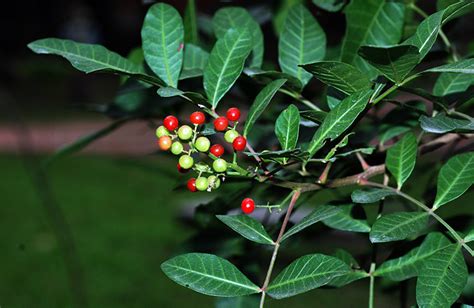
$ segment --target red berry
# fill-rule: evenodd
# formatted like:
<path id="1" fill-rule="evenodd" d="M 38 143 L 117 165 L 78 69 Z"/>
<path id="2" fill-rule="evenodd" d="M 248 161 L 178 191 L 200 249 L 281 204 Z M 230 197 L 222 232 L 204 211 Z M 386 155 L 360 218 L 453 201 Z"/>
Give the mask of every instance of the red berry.
<path id="1" fill-rule="evenodd" d="M 255 204 L 253 199 L 249 198 L 245 198 L 242 202 L 241 204 L 241 208 L 244 213 L 246 214 L 250 214 L 254 211 L 255 207 Z"/>
<path id="2" fill-rule="evenodd" d="M 169 115 L 171 116 L 168 116 L 164 119 L 163 124 L 169 131 L 172 131 L 178 128 L 179 124 L 178 120 L 176 117 Z"/>
<path id="3" fill-rule="evenodd" d="M 228 125 L 228 119 L 222 116 L 217 118 L 214 121 L 214 127 L 216 131 L 224 131 L 227 129 Z"/>
<path id="4" fill-rule="evenodd" d="M 211 146 L 210 151 L 214 156 L 219 157 L 223 155 L 224 153 L 224 147 L 222 145 L 218 144 L 215 144 Z"/>
<path id="5" fill-rule="evenodd" d="M 191 123 L 198 125 L 204 124 L 206 119 L 204 113 L 203 113 L 199 111 L 195 111 L 197 112 L 193 112 L 190 116 L 190 119 Z"/>
<path id="6" fill-rule="evenodd" d="M 177 169 L 179 173 L 185 173 L 189 172 L 190 169 L 186 169 L 182 168 L 180 164 L 178 162 L 177 167 Z"/>
<path id="7" fill-rule="evenodd" d="M 233 121 L 238 121 L 240 117 L 240 110 L 238 108 L 234 107 L 228 109 L 226 115 L 228 120 Z"/>
<path id="8" fill-rule="evenodd" d="M 234 150 L 239 151 L 243 151 L 245 149 L 246 145 L 247 142 L 245 137 L 241 136 L 239 136 L 235 138 L 233 142 L 233 146 Z"/>
<path id="9" fill-rule="evenodd" d="M 192 178 L 187 181 L 187 186 L 188 190 L 192 192 L 196 192 L 197 191 L 196 184 L 196 179 L 194 178 Z"/>

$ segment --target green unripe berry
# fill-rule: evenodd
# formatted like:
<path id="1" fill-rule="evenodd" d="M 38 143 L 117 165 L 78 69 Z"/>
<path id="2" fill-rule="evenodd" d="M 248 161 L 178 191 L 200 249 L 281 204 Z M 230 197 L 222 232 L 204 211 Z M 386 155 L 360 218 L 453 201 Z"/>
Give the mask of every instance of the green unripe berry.
<path id="1" fill-rule="evenodd" d="M 186 125 L 182 125 L 178 130 L 178 137 L 183 140 L 187 140 L 191 139 L 193 134 L 193 130 L 190 126 Z"/>
<path id="2" fill-rule="evenodd" d="M 215 189 L 219 188 L 221 182 L 220 179 L 216 176 L 212 175 L 208 177 L 208 180 L 209 186 L 211 189 Z"/>
<path id="3" fill-rule="evenodd" d="M 197 138 L 194 145 L 197 150 L 201 152 L 206 152 L 209 150 L 210 146 L 210 140 L 206 137 L 201 137 Z"/>
<path id="4" fill-rule="evenodd" d="M 196 186 L 197 190 L 201 191 L 205 191 L 209 187 L 209 183 L 207 178 L 203 177 L 200 177 L 196 179 Z"/>
<path id="5" fill-rule="evenodd" d="M 156 129 L 156 136 L 159 138 L 163 136 L 169 136 L 170 134 L 168 130 L 162 125 L 160 126 Z"/>
<path id="6" fill-rule="evenodd" d="M 231 143 L 235 140 L 234 139 L 238 137 L 239 135 L 239 133 L 235 130 L 230 130 L 225 133 L 224 137 L 226 141 L 226 142 Z"/>
<path id="7" fill-rule="evenodd" d="M 183 147 L 182 143 L 178 141 L 177 141 L 173 143 L 171 147 L 171 152 L 175 155 L 180 155 L 182 153 L 184 148 Z"/>
<path id="8" fill-rule="evenodd" d="M 217 172 L 225 172 L 227 169 L 227 162 L 223 159 L 216 159 L 213 163 L 213 169 Z"/>
<path id="9" fill-rule="evenodd" d="M 194 162 L 193 158 L 189 155 L 182 155 L 179 159 L 179 165 L 184 169 L 189 169 L 193 166 Z"/>

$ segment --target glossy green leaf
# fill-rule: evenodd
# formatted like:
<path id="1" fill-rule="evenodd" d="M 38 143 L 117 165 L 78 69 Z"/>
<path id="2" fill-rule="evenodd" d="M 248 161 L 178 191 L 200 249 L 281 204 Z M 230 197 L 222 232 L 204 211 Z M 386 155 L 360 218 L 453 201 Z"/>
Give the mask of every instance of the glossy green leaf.
<path id="1" fill-rule="evenodd" d="M 304 256 L 294 261 L 279 274 L 270 284 L 267 290 L 267 294 L 272 297 L 278 299 L 290 297 L 298 294 L 303 293 L 322 286 L 328 284 L 333 278 L 344 275 L 350 271 L 349 266 L 337 258 L 320 254 L 313 254 Z"/>
<path id="2" fill-rule="evenodd" d="M 354 121 L 365 108 L 373 91 L 369 90 L 362 90 L 350 95 L 346 98 L 332 110 L 328 114 L 321 125 L 315 133 L 308 147 L 309 157 L 311 158 L 317 151 L 323 147 L 327 139 L 333 140 L 342 134 Z"/>
<path id="3" fill-rule="evenodd" d="M 422 115 L 419 120 L 420 121 L 420 125 L 423 130 L 427 132 L 433 133 L 440 134 L 452 131 L 457 129 L 474 130 L 474 122 L 464 119 L 457 119 L 449 117 L 439 112 L 435 117 L 429 117 Z"/>
<path id="4" fill-rule="evenodd" d="M 248 239 L 255 242 L 262 244 L 266 244 L 273 245 L 274 243 L 273 241 L 266 231 L 261 223 L 254 219 L 246 215 L 217 215 L 216 217 L 236 232 Z"/>
<path id="5" fill-rule="evenodd" d="M 186 44 L 184 48 L 184 56 L 183 67 L 179 79 L 181 80 L 201 76 L 203 75 L 203 71 L 208 61 L 209 53 L 197 46 L 192 44 Z"/>
<path id="6" fill-rule="evenodd" d="M 181 285 L 200 293 L 213 296 L 228 297 L 234 297 L 252 294 L 260 292 L 259 287 L 254 284 L 231 263 L 226 260 L 214 255 L 202 253 L 187 253 L 189 254 L 180 255 L 162 263 L 161 268 L 166 275 L 175 282 Z"/>
<path id="7" fill-rule="evenodd" d="M 142 42 L 142 46 L 146 62 L 153 72 L 163 80 L 168 86 L 177 87 L 178 83 L 178 79 L 181 71 L 183 59 L 183 54 L 184 32 L 182 19 L 178 11 L 170 5 L 163 3 L 158 3 L 151 6 L 146 14 L 141 32 Z"/>
<path id="8" fill-rule="evenodd" d="M 142 80 L 148 81 L 150 83 L 158 85 L 164 85 L 164 82 L 157 77 L 145 75 L 143 68 L 139 65 L 100 45 L 77 43 L 73 41 L 53 38 L 48 38 L 31 42 L 28 46 L 31 50 L 39 54 L 52 54 L 61 56 L 65 58 L 77 69 L 85 73 L 102 72 L 109 72 L 122 75 L 129 76 Z"/>
<path id="9" fill-rule="evenodd" d="M 303 3 L 306 1 L 300 0 L 281 0 L 280 2 L 279 0 L 279 5 L 272 19 L 273 27 L 276 35 L 279 36 L 282 30 L 287 16 L 289 11 L 294 5 Z"/>
<path id="10" fill-rule="evenodd" d="M 370 233 L 370 241 L 373 243 L 377 243 L 394 241 L 403 240 L 407 238 L 418 234 L 428 226 L 429 214 L 425 212 L 399 212 L 382 216 L 382 217 L 376 220 Z"/>
<path id="11" fill-rule="evenodd" d="M 409 178 L 415 166 L 417 153 L 417 142 L 416 137 L 413 133 L 409 132 L 399 141 L 387 151 L 386 164 L 387 168 L 396 180 L 398 189 L 400 189 L 405 181 Z"/>
<path id="12" fill-rule="evenodd" d="M 387 141 L 393 138 L 401 135 L 411 130 L 411 127 L 407 126 L 391 126 L 381 135 L 380 139 L 380 143 L 383 144 Z"/>
<path id="13" fill-rule="evenodd" d="M 199 41 L 198 30 L 197 18 L 195 0 L 188 0 L 187 6 L 186 6 L 184 14 L 184 21 L 183 19 L 184 27 L 184 42 L 187 44 L 192 44 L 196 45 Z"/>
<path id="14" fill-rule="evenodd" d="M 401 44 L 413 45 L 417 47 L 420 55 L 419 60 L 420 61 L 424 58 L 431 48 L 435 42 L 438 35 L 440 29 L 444 11 L 441 11 L 436 13 L 429 16 L 422 21 L 418 27 L 414 35 L 410 37 Z"/>
<path id="15" fill-rule="evenodd" d="M 364 45 L 384 46 L 398 44 L 401 38 L 403 26 L 405 8 L 403 3 L 380 0 L 353 0 L 345 7 L 346 21 L 347 25 L 344 39 L 342 44 L 341 57 L 341 61 L 354 65 L 364 72 L 369 72 L 374 71 L 357 54 L 360 47 Z"/>
<path id="16" fill-rule="evenodd" d="M 326 219 L 335 215 L 342 211 L 338 207 L 334 206 L 327 205 L 323 205 L 318 207 L 309 214 L 298 223 L 288 230 L 282 237 L 281 242 L 282 242 L 291 236 L 322 220 Z"/>
<path id="17" fill-rule="evenodd" d="M 421 307 L 431 308 L 450 307 L 460 295 L 467 281 L 468 275 L 468 270 L 461 251 L 461 247 L 457 244 L 453 244 L 437 252 L 425 261 L 417 279 L 416 290 L 416 298 L 417 304 Z"/>
<path id="18" fill-rule="evenodd" d="M 474 74 L 474 59 L 466 59 L 457 62 L 440 66 L 429 69 L 424 71 L 425 72 L 442 72 L 447 73 L 468 74 Z"/>
<path id="19" fill-rule="evenodd" d="M 283 110 L 277 119 L 275 123 L 275 133 L 278 139 L 283 150 L 290 150 L 295 148 L 297 143 L 299 134 L 300 118 L 299 112 L 298 108 L 294 105 L 290 105 L 287 109 Z"/>
<path id="20" fill-rule="evenodd" d="M 382 47 L 372 46 L 362 46 L 359 50 L 359 55 L 386 77 L 397 84 L 401 83 L 405 78 L 419 62 L 419 53 L 417 47 L 410 45 L 396 45 L 394 46 L 386 46 Z"/>
<path id="21" fill-rule="evenodd" d="M 279 51 L 279 64 L 282 71 L 297 78 L 302 82 L 304 87 L 313 76 L 298 65 L 315 62 L 323 59 L 325 55 L 326 43 L 326 36 L 323 30 L 318 23 L 305 6 L 301 4 L 297 4 L 290 9 L 287 16 L 280 36 L 278 49 Z"/>
<path id="22" fill-rule="evenodd" d="M 413 249 L 404 256 L 386 261 L 375 271 L 374 275 L 385 277 L 394 281 L 402 281 L 417 276 L 419 274 L 424 262 L 433 255 L 452 244 L 442 233 L 429 233 L 427 236 L 419 247 Z"/>
<path id="23" fill-rule="evenodd" d="M 347 94 L 351 94 L 358 91 L 370 88 L 371 83 L 366 74 L 364 74 L 352 65 L 346 63 L 334 61 L 322 61 L 303 65 L 302 67 L 307 71 L 313 74 L 318 79 L 324 83 L 333 87 Z"/>
<path id="24" fill-rule="evenodd" d="M 223 37 L 229 29 L 247 29 L 252 36 L 252 52 L 250 64 L 250 67 L 259 68 L 261 67 L 263 61 L 264 45 L 264 38 L 260 26 L 248 12 L 247 10 L 241 7 L 225 7 L 218 10 L 215 14 L 212 21 L 215 33 L 218 39 Z"/>
<path id="25" fill-rule="evenodd" d="M 392 191 L 387 189 L 373 188 L 368 188 L 370 189 L 362 189 L 353 191 L 351 195 L 351 198 L 353 202 L 362 204 L 378 202 L 388 196 L 394 195 L 396 194 Z"/>
<path id="26" fill-rule="evenodd" d="M 222 98 L 233 85 L 242 72 L 245 60 L 251 51 L 252 45 L 252 39 L 250 34 L 247 30 L 241 31 L 230 29 L 222 38 L 218 40 L 211 52 L 206 66 L 204 70 L 204 88 L 208 98 L 212 105 L 214 110 Z"/>
<path id="27" fill-rule="evenodd" d="M 351 271 L 341 276 L 335 278 L 331 280 L 331 282 L 327 285 L 339 288 L 357 280 L 369 277 L 368 273 L 360 269 L 359 265 L 352 255 L 348 252 L 342 249 L 337 249 L 333 255 L 335 257 L 339 259 L 348 265 L 351 269 Z"/>
<path id="28" fill-rule="evenodd" d="M 336 207 L 342 210 L 340 212 L 330 217 L 323 220 L 324 224 L 334 229 L 352 232 L 357 232 L 366 233 L 370 232 L 371 229 L 366 220 L 360 219 L 356 219 L 351 216 L 351 212 L 354 205 L 340 205 Z"/>
<path id="29" fill-rule="evenodd" d="M 313 4 L 327 11 L 332 12 L 336 12 L 342 9 L 346 2 L 345 0 L 312 0 Z"/>
<path id="30" fill-rule="evenodd" d="M 437 188 L 437 192 L 433 208 L 436 209 L 445 204 L 461 196 L 474 182 L 474 152 L 470 152 L 468 153 L 460 154 L 453 157 L 442 167 L 438 176 Z"/>
<path id="31" fill-rule="evenodd" d="M 466 236 L 465 235 L 464 240 L 466 243 L 474 241 L 474 229 L 470 230 Z"/>
<path id="32" fill-rule="evenodd" d="M 256 97 L 252 105 L 251 106 L 246 119 L 244 128 L 243 133 L 244 136 L 247 136 L 249 132 L 252 128 L 256 121 L 267 107 L 276 93 L 283 85 L 286 81 L 286 79 L 279 79 L 269 83 L 269 84 L 262 89 Z"/>
<path id="33" fill-rule="evenodd" d="M 287 80 L 283 87 L 293 90 L 297 92 L 300 92 L 303 86 L 301 82 L 295 77 L 288 74 L 276 71 L 266 71 L 258 69 L 252 68 L 245 68 L 243 73 L 252 78 L 259 83 L 263 84 L 267 84 L 273 81 L 280 79 L 285 79 Z"/>
<path id="34" fill-rule="evenodd" d="M 442 72 L 437 79 L 433 89 L 433 94 L 437 96 L 444 96 L 455 93 L 460 93 L 466 91 L 470 86 L 474 85 L 474 76 L 471 76 L 471 74 L 444 73 L 443 73 Z"/>

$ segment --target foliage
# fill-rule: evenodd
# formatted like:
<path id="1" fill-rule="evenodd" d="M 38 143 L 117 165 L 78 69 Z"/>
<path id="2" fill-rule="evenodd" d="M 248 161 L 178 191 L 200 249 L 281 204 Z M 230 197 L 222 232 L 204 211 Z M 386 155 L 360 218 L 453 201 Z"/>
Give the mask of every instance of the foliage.
<path id="1" fill-rule="evenodd" d="M 278 31 L 278 64 L 264 60 L 264 38 L 258 18 L 244 8 L 226 7 L 217 11 L 211 21 L 215 42 L 201 38 L 195 3 L 190 0 L 183 17 L 170 5 L 162 3 L 152 5 L 146 15 L 141 32 L 143 60 L 123 57 L 103 47 L 52 38 L 35 41 L 28 45 L 34 52 L 63 56 L 76 68 L 86 73 L 107 72 L 126 76 L 122 88 L 133 86 L 141 91 L 152 89 L 161 101 L 179 106 L 187 102 L 216 119 L 227 99 L 238 93 L 252 97 L 246 121 L 243 125 L 237 119 L 232 127 L 243 126 L 243 136 L 248 139 L 247 152 L 233 156 L 229 169 L 220 171 L 220 178 L 233 183 L 244 182 L 248 185 L 223 205 L 220 198 L 198 208 L 195 219 L 205 229 L 220 221 L 256 247 L 271 247 L 272 253 L 268 267 L 250 272 L 246 263 L 235 265 L 217 254 L 189 253 L 177 256 L 163 263 L 162 270 L 172 280 L 199 293 L 221 297 L 239 297 L 259 293 L 262 308 L 267 295 L 278 300 L 324 286 L 341 287 L 359 279 L 369 279 L 369 308 L 374 306 L 374 290 L 378 276 L 399 282 L 416 277 L 416 303 L 421 307 L 449 307 L 456 302 L 465 302 L 462 293 L 469 276 L 466 260 L 472 260 L 474 252 L 469 244 L 473 239 L 472 216 L 470 225 L 452 227 L 438 210 L 465 193 L 474 181 L 474 153 L 466 146 L 452 147 L 437 168 L 436 182 L 428 181 L 420 198 L 408 194 L 407 187 L 414 186 L 413 175 L 429 154 L 439 159 L 433 149 L 470 138 L 474 128 L 473 119 L 468 113 L 472 103 L 470 88 L 474 83 L 474 60 L 459 53 L 442 29 L 474 10 L 473 1 L 451 1 L 438 4 L 438 11 L 428 15 L 412 1 L 351 0 L 347 4 L 343 1 L 312 1 L 317 7 L 346 16 L 346 33 L 335 53 L 328 48 L 326 31 L 311 12 L 313 7 L 297 1 L 282 4 L 273 21 Z M 333 256 L 317 253 L 298 257 L 274 277 L 273 270 L 279 267 L 277 255 L 315 224 L 325 237 L 334 236 L 328 227 L 370 239 L 372 253 L 365 254 L 362 268 L 349 252 L 338 250 Z M 124 97 L 118 97 L 113 107 L 121 111 L 116 123 L 61 150 L 48 162 L 81 149 L 132 119 L 162 118 L 163 106 L 145 106 L 141 96 L 126 96 L 135 103 L 124 105 Z M 338 197 L 332 203 L 319 205 L 293 226 L 293 214 L 303 202 L 319 192 L 333 189 Z M 244 193 L 277 204 L 261 204 L 254 217 L 229 213 L 238 198 L 244 197 Z M 386 253 L 381 265 L 377 255 L 378 243 L 402 241 L 413 249 L 399 258 Z M 191 149 L 198 133 L 215 139 L 219 133 L 209 125 L 195 124 Z M 424 17 L 412 34 L 404 36 L 404 25 L 417 21 L 406 18 L 411 11 Z M 435 109 L 428 113 L 424 102 L 404 100 L 400 92 L 407 92 L 431 102 Z M 432 65 L 428 56 L 435 47 L 442 50 L 444 65 Z M 215 172 L 203 162 L 192 166 L 198 175 Z M 432 91 L 417 88 L 431 81 L 427 76 L 438 76 Z M 390 205 L 408 202 L 412 207 L 388 209 L 384 199 L 390 199 Z M 269 217 L 284 211 L 280 219 L 260 219 L 267 209 Z M 236 299 L 228 302 L 241 303 L 247 299 Z M 421 245 L 415 240 L 424 236 Z M 351 187 L 350 193 L 340 187 Z"/>

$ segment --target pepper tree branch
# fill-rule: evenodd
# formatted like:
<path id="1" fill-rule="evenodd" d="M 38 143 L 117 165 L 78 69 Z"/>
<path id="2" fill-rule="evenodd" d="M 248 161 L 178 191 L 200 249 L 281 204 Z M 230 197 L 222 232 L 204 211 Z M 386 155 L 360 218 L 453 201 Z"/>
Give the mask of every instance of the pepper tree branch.
<path id="1" fill-rule="evenodd" d="M 261 287 L 262 295 L 261 294 L 260 308 L 262 308 L 264 304 L 266 294 L 266 290 L 269 284 L 276 259 L 279 249 L 281 240 L 284 234 L 291 215 L 293 209 L 297 201 L 300 196 L 301 192 L 300 190 L 293 190 L 293 194 L 281 227 L 277 239 L 274 244 L 274 250 L 272 254 L 271 260 L 268 268 L 263 286 Z"/>
<path id="2" fill-rule="evenodd" d="M 421 202 L 414 198 L 396 189 L 389 186 L 377 183 L 371 182 L 364 182 L 363 185 L 375 187 L 389 190 L 393 192 L 397 195 L 413 203 L 419 207 L 426 212 L 435 219 L 446 228 L 455 240 L 467 250 L 472 257 L 474 257 L 474 250 L 470 248 L 453 228 L 444 220 L 431 209 L 427 206 Z"/>

